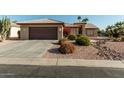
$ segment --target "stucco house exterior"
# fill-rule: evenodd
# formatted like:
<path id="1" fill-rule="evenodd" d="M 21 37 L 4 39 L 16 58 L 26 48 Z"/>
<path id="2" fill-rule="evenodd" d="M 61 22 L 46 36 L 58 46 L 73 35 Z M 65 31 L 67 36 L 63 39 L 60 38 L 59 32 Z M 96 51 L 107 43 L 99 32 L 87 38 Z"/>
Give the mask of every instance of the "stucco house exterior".
<path id="1" fill-rule="evenodd" d="M 63 38 L 63 32 L 64 22 L 56 20 L 50 19 L 40 19 L 38 20 L 33 20 L 29 21 L 17 22 L 18 26 L 19 24 L 21 29 L 20 34 L 20 39 L 26 40 L 31 39 L 56 39 L 54 40 Z"/>
<path id="2" fill-rule="evenodd" d="M 13 39 L 14 37 L 14 39 L 17 38 L 18 38 L 18 31 L 20 31 L 20 26 L 15 23 L 11 23 L 10 34 L 9 33 L 9 38 Z"/>
<path id="3" fill-rule="evenodd" d="M 96 37 L 97 35 L 97 31 L 98 33 L 99 28 L 93 24 L 89 23 L 76 23 L 72 24 L 65 24 L 65 28 L 70 28 L 70 34 L 75 34 L 76 35 L 81 34 L 91 37 Z"/>
<path id="4" fill-rule="evenodd" d="M 89 36 L 97 36 L 98 27 L 96 27 L 96 26 L 92 24 L 80 23 L 67 24 L 61 21 L 56 20 L 52 19 L 40 19 L 36 20 L 31 20 L 27 21 L 17 22 L 18 26 L 19 24 L 21 29 L 20 32 L 20 39 L 25 40 L 39 39 L 52 40 L 50 39 L 55 40 L 64 38 L 63 37 L 63 32 L 64 28 L 69 28 L 71 29 L 71 33 L 69 34 L 76 34 L 74 35 L 83 34 Z"/>

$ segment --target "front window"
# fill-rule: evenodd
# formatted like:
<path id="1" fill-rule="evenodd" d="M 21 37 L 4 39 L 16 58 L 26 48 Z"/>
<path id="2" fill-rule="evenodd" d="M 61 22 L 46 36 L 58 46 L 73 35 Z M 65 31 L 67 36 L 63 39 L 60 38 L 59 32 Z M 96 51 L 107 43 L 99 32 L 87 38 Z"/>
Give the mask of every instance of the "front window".
<path id="1" fill-rule="evenodd" d="M 87 31 L 87 35 L 89 36 L 93 36 L 94 32 L 93 34 L 93 31 Z"/>

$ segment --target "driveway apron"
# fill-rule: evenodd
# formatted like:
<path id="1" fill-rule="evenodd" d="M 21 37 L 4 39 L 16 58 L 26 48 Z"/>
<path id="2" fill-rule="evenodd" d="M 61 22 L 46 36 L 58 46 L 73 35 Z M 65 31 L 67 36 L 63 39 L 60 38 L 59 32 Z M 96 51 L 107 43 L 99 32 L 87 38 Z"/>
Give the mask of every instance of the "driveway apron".
<path id="1" fill-rule="evenodd" d="M 52 40 L 26 40 L 24 41 L 20 41 L 11 43 L 1 46 L 0 47 L 0 58 L 38 58 L 42 56 L 42 54 L 44 54 L 47 49 L 51 46 Z"/>

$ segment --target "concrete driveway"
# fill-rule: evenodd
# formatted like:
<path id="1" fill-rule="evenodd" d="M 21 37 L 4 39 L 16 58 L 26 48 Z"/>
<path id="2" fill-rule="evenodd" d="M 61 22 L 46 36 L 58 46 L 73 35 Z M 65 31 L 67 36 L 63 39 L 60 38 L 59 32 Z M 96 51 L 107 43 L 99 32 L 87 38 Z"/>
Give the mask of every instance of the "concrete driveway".
<path id="1" fill-rule="evenodd" d="M 44 54 L 47 49 L 53 44 L 50 44 L 54 41 L 51 40 L 26 40 L 22 41 L 8 41 L 10 42 L 2 45 L 1 43 L 0 48 L 0 58 L 37 58 L 42 56 L 42 54 Z"/>

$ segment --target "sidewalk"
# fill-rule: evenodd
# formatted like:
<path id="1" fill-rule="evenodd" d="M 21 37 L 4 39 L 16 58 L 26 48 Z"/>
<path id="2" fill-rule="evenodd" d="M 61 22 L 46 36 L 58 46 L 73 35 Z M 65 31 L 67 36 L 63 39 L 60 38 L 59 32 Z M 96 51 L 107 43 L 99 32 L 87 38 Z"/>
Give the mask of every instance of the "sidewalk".
<path id="1" fill-rule="evenodd" d="M 75 59 L 56 59 L 58 58 L 54 59 L 50 59 L 36 58 L 0 58 L 0 64 L 15 65 L 31 65 L 46 66 L 80 66 L 84 67 L 82 66 L 87 67 L 104 67 L 119 68 L 124 68 L 124 63 L 122 61 L 118 61 L 102 60 L 91 60 Z"/>

